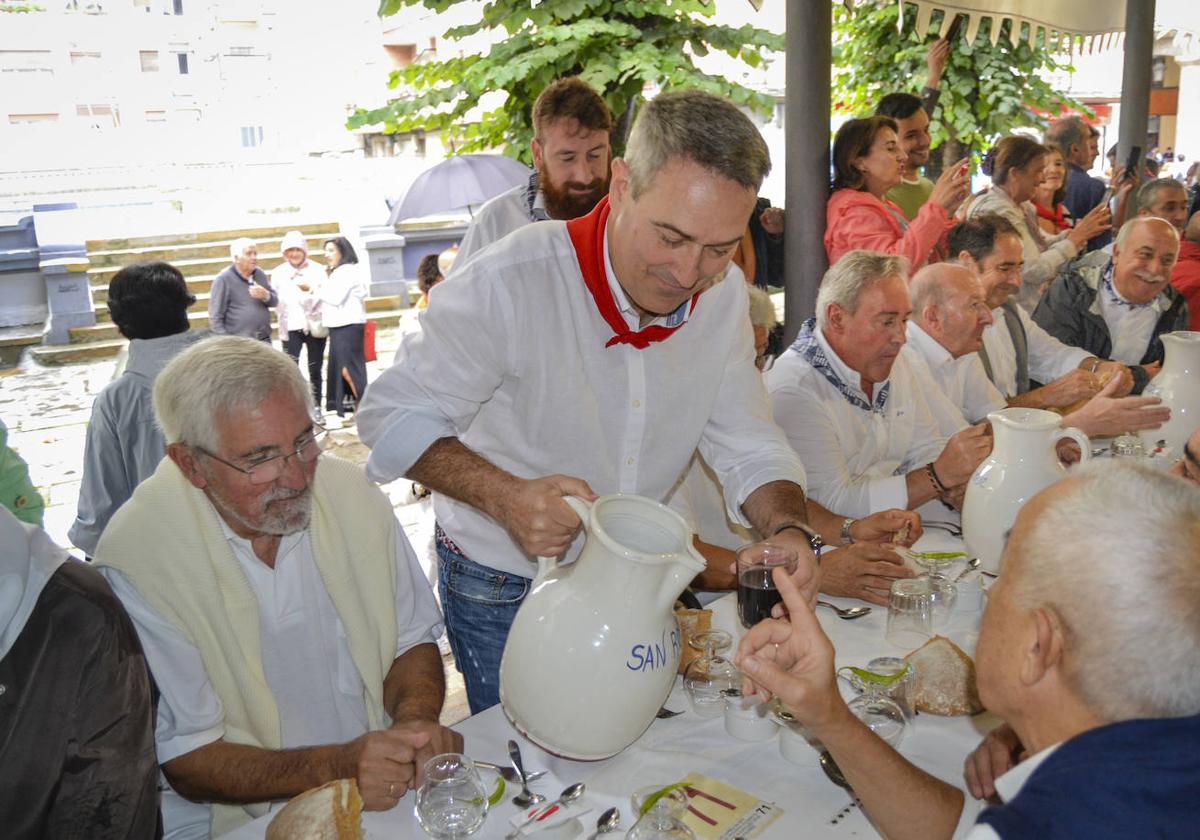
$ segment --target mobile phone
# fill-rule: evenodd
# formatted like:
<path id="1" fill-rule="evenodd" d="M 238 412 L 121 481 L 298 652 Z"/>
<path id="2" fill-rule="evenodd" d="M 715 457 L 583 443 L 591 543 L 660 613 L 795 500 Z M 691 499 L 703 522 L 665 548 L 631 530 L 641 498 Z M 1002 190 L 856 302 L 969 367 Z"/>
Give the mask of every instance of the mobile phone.
<path id="1" fill-rule="evenodd" d="M 944 37 L 947 42 L 953 44 L 966 20 L 967 16 L 963 14 L 957 14 L 946 33 Z"/>
<path id="2" fill-rule="evenodd" d="M 1138 168 L 1141 159 L 1142 147 L 1135 145 L 1130 147 L 1129 154 L 1126 161 L 1124 176 L 1124 180 L 1133 180 L 1135 183 L 1140 180 L 1140 174 Z"/>
<path id="3" fill-rule="evenodd" d="M 1105 191 L 1099 204 L 1108 205 L 1115 193 L 1115 190 L 1113 186 L 1109 186 Z"/>

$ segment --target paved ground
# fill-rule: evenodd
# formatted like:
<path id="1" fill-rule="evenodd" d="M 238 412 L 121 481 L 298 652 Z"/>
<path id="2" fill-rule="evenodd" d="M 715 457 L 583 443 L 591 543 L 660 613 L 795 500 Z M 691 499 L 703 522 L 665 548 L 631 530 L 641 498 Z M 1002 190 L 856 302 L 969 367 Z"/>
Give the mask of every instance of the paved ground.
<path id="1" fill-rule="evenodd" d="M 49 368 L 25 361 L 20 368 L 0 370 L 0 416 L 9 427 L 9 443 L 29 464 L 31 476 L 46 502 L 44 527 L 59 545 L 71 546 L 66 533 L 74 520 L 78 498 L 86 428 L 94 398 L 112 378 L 116 360 L 104 361 Z M 429 500 L 414 500 L 409 482 L 399 481 L 384 487 L 413 546 L 433 583 L 436 573 L 432 544 L 432 512 Z M 469 715 L 462 680 L 449 653 L 445 653 L 448 697 L 442 716 L 445 723 L 457 722 Z M 328 434 L 327 449 L 348 460 L 364 463 L 368 449 L 359 441 L 353 425 Z M 368 365 L 368 379 L 374 379 L 390 362 L 403 332 L 413 326 L 406 318 L 399 329 L 381 330 L 377 337 L 378 361 Z"/>

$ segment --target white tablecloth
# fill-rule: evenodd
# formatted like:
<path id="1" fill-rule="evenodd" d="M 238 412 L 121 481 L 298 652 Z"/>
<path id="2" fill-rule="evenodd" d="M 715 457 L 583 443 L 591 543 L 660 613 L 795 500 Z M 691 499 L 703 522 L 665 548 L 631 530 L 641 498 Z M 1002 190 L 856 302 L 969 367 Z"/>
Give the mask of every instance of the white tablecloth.
<path id="1" fill-rule="evenodd" d="M 669 784 L 696 770 L 779 805 L 785 813 L 761 835 L 766 839 L 878 837 L 878 833 L 857 806 L 845 814 L 851 795 L 829 782 L 818 764 L 818 753 L 814 748 L 810 762 L 797 766 L 780 756 L 777 740 L 755 743 L 739 742 L 726 733 L 722 718 L 702 719 L 693 714 L 679 680 L 665 706 L 686 712 L 674 718 L 654 721 L 638 741 L 617 756 L 600 762 L 575 762 L 551 756 L 517 734 L 498 705 L 455 726 L 464 736 L 466 753 L 496 763 L 507 763 L 507 740 L 520 742 L 526 770 L 546 769 L 550 772 L 533 787 L 551 800 L 568 784 L 584 780 L 592 812 L 584 818 L 589 837 L 599 814 L 612 804 L 621 808 L 623 830 L 633 824 L 629 793 L 644 786 Z M 961 788 L 963 759 L 999 721 L 988 713 L 971 718 L 947 718 L 921 714 L 909 727 L 898 749 L 920 768 Z M 863 665 L 876 656 L 906 654 L 884 640 L 886 609 L 875 607 L 870 615 L 851 621 L 840 620 L 829 609 L 817 609 L 821 623 L 837 649 L 837 665 Z M 414 795 L 411 791 L 391 811 L 363 813 L 363 823 L 368 839 L 425 837 L 413 814 Z M 969 652 L 973 652 L 981 613 L 958 611 L 942 632 Z M 509 818 L 516 810 L 509 800 L 514 788 L 510 784 L 501 803 L 493 808 L 477 837 L 481 840 L 499 840 L 510 830 Z M 714 626 L 740 633 L 731 595 L 714 603 Z M 923 550 L 960 550 L 962 542 L 941 532 L 930 531 L 919 544 Z M 263 838 L 270 814 L 228 835 L 231 840 Z M 967 794 L 966 803 L 972 814 L 982 807 Z M 490 771 L 481 770 L 489 790 L 495 777 Z M 840 605 L 856 605 L 858 601 L 824 597 Z"/>

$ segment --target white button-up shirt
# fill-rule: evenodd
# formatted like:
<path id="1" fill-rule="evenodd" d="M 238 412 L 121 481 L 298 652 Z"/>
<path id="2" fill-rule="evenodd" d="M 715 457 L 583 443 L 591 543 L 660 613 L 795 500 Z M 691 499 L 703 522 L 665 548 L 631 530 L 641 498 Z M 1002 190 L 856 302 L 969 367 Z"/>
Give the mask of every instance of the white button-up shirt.
<path id="1" fill-rule="evenodd" d="M 349 742 L 368 731 L 363 681 L 354 666 L 343 625 L 316 568 L 309 531 L 282 537 L 273 570 L 256 558 L 249 541 L 239 537 L 218 517 L 224 534 L 258 601 L 264 675 L 278 707 L 282 748 Z M 223 706 L 207 676 L 199 650 L 177 628 L 154 611 L 121 573 L 109 567 L 100 567 L 137 629 L 148 664 L 159 689 L 155 741 L 160 765 L 219 739 L 225 735 Z M 418 644 L 435 643 L 443 628 L 440 611 L 413 551 L 394 519 L 396 558 L 395 606 L 398 629 L 396 657 Z M 209 837 L 210 806 L 184 799 L 164 784 L 163 807 L 165 840 Z"/>
<path id="2" fill-rule="evenodd" d="M 308 322 L 308 307 L 312 305 L 316 289 L 326 278 L 324 267 L 306 258 L 299 268 L 294 267 L 286 260 L 271 271 L 270 281 L 278 296 L 276 310 L 279 321 L 280 339 L 286 341 L 289 331 L 303 332 L 307 330 Z M 307 293 L 298 288 L 299 284 L 309 285 L 310 289 Z"/>
<path id="3" fill-rule="evenodd" d="M 1171 301 L 1163 292 L 1149 303 L 1141 306 L 1131 306 L 1114 286 L 1102 285 L 1097 295 L 1099 311 L 1108 328 L 1112 344 L 1110 359 L 1129 365 L 1138 365 L 1145 356 L 1156 325 L 1161 316 L 1170 307 Z"/>
<path id="4" fill-rule="evenodd" d="M 585 479 L 597 493 L 634 492 L 664 502 L 698 449 L 721 479 L 731 519 L 748 525 L 739 507 L 761 485 L 780 479 L 804 485 L 804 467 L 772 420 L 760 373 L 756 368 L 745 283 L 735 270 L 704 293 L 685 323 L 667 339 L 640 350 L 626 344 L 604 346 L 613 335 L 583 281 L 576 254 L 563 221 L 527 225 L 482 252 L 440 287 L 422 318 L 422 333 L 404 338 L 394 365 L 370 385 L 358 416 L 359 434 L 372 448 L 367 474 L 384 482 L 404 475 L 434 441 L 453 436 L 498 467 L 526 480 L 559 472 Z M 435 493 L 434 504 L 438 522 L 471 559 L 497 570 L 531 578 L 536 565 L 499 523 L 469 505 Z M 637 317 L 607 264 L 608 284 L 631 327 L 637 329 Z M 581 541 L 567 555 L 574 558 Z"/>
<path id="5" fill-rule="evenodd" d="M 485 203 L 473 217 L 466 233 L 461 241 L 455 261 L 455 269 L 463 267 L 474 254 L 518 229 L 534 222 L 531 216 L 527 200 L 528 184 L 523 182 L 516 187 L 497 196 Z M 540 189 L 535 198 L 534 207 L 540 209 L 544 206 Z"/>
<path id="6" fill-rule="evenodd" d="M 890 381 L 890 390 L 883 410 L 866 410 L 853 404 L 798 351 L 791 349 L 782 354 L 765 376 L 775 418 L 802 459 L 809 479 L 810 495 L 828 509 L 844 516 L 862 517 L 884 509 L 908 507 L 906 473 L 936 459 L 947 443 L 923 395 L 924 388 L 902 353 L 895 361 L 889 379 L 874 386 L 875 398 Z M 820 330 L 814 328 L 815 339 L 844 386 L 872 404 L 860 387 L 861 377 L 834 353 Z"/>
<path id="7" fill-rule="evenodd" d="M 1007 404 L 1005 398 L 987 377 L 977 353 L 971 353 L 955 358 L 935 339 L 914 322 L 910 321 L 907 328 L 908 342 L 902 352 L 919 375 L 927 377 L 937 386 L 937 390 L 926 392 L 930 407 L 944 435 L 948 437 L 966 426 L 983 420 L 989 412 L 1004 408 Z"/>
<path id="8" fill-rule="evenodd" d="M 1028 354 L 1028 368 L 1030 379 L 1047 385 L 1066 374 L 1093 355 L 1084 350 L 1064 344 L 1037 325 L 1022 307 L 1016 307 L 1025 331 Z M 1003 309 L 999 306 L 993 310 L 993 323 L 985 327 L 983 341 L 992 371 L 992 380 L 1000 392 L 1007 398 L 1017 396 L 1017 371 L 1016 352 Z"/>

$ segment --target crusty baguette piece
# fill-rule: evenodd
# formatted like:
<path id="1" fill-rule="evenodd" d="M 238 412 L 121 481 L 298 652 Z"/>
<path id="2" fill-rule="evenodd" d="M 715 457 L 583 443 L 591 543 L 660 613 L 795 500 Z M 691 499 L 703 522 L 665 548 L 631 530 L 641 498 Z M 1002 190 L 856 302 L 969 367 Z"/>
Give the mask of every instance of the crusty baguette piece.
<path id="1" fill-rule="evenodd" d="M 295 797 L 278 812 L 267 827 L 266 840 L 363 840 L 361 824 L 362 801 L 355 779 L 340 779 L 307 791 Z"/>
<path id="2" fill-rule="evenodd" d="M 712 612 L 706 609 L 680 609 L 674 610 L 680 629 L 681 652 L 678 669 L 678 673 L 683 674 L 690 663 L 703 654 L 701 651 L 691 646 L 690 640 L 700 633 L 706 632 L 711 629 Z"/>
<path id="3" fill-rule="evenodd" d="M 904 658 L 915 667 L 916 675 L 911 697 L 914 706 L 918 711 L 947 716 L 972 715 L 984 710 L 978 695 L 975 668 L 972 659 L 949 639 L 942 636 L 935 636 L 923 646 Z"/>

